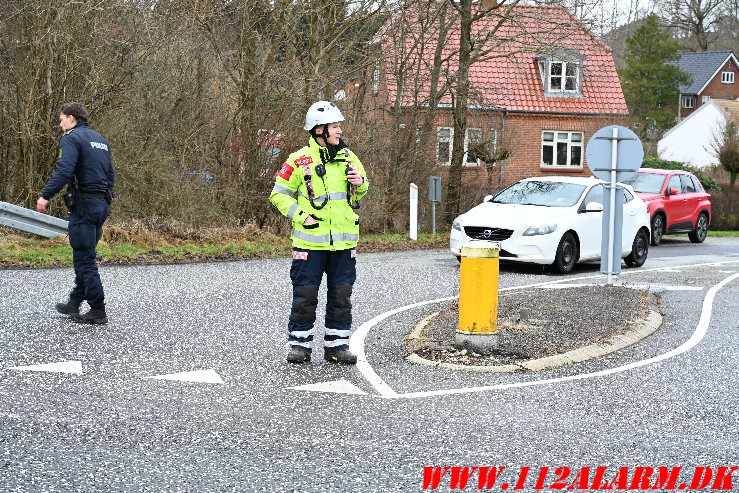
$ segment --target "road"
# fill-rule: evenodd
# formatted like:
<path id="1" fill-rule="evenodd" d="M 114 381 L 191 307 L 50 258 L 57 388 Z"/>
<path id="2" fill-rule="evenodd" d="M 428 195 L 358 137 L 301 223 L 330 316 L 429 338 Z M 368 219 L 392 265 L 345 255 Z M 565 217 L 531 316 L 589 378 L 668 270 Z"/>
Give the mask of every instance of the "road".
<path id="1" fill-rule="evenodd" d="M 53 311 L 53 304 L 65 297 L 72 276 L 71 269 L 0 270 L 0 491 L 183 491 L 356 492 L 424 491 L 424 468 L 450 466 L 507 467 L 489 492 L 524 485 L 519 491 L 540 491 L 560 476 L 569 484 L 593 486 L 599 466 L 604 483 L 637 473 L 637 467 L 682 467 L 677 485 L 689 485 L 696 466 L 711 467 L 712 475 L 726 477 L 739 460 L 739 393 L 736 386 L 739 338 L 739 239 L 710 238 L 700 246 L 677 237 L 650 251 L 650 257 L 642 269 L 624 269 L 617 282 L 649 285 L 660 294 L 664 324 L 655 334 L 636 345 L 602 358 L 546 372 L 498 374 L 443 370 L 414 365 L 404 359 L 402 338 L 419 319 L 449 303 L 458 289 L 459 264 L 445 251 L 360 254 L 354 299 L 355 331 L 350 344 L 365 356 L 357 367 L 336 367 L 323 362 L 318 349 L 311 365 L 292 366 L 285 363 L 285 329 L 290 301 L 289 259 L 186 265 L 102 268 L 111 323 L 103 327 L 77 326 Z M 545 283 L 605 283 L 596 264 L 580 266 L 569 276 L 543 274 L 536 268 L 503 266 L 500 287 L 511 292 Z M 450 491 L 451 469 L 439 479 L 438 491 Z M 466 490 L 476 490 L 480 472 L 476 470 Z M 739 470 L 732 477 L 734 492 L 739 488 Z"/>

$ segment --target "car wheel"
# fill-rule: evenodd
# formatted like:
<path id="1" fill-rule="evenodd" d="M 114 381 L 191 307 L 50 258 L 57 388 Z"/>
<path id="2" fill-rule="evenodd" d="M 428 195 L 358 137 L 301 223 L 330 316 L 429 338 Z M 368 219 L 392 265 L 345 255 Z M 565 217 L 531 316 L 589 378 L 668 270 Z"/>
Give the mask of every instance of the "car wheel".
<path id="1" fill-rule="evenodd" d="M 633 242 L 631 252 L 624 260 L 628 267 L 641 267 L 646 262 L 648 254 L 649 244 L 649 237 L 647 233 L 644 229 L 640 229 L 637 233 Z"/>
<path id="2" fill-rule="evenodd" d="M 657 246 L 661 243 L 662 237 L 664 233 L 665 225 L 664 217 L 660 214 L 655 214 L 651 222 L 651 246 Z"/>
<path id="3" fill-rule="evenodd" d="M 566 274 L 572 271 L 578 256 L 578 247 L 577 242 L 573 234 L 569 232 L 566 232 L 560 241 L 556 251 L 555 260 L 552 265 L 554 269 L 560 273 Z"/>
<path id="4" fill-rule="evenodd" d="M 691 242 L 696 243 L 702 243 L 705 239 L 707 235 L 708 225 L 708 217 L 705 213 L 701 213 L 698 218 L 695 229 L 689 234 L 689 238 Z"/>

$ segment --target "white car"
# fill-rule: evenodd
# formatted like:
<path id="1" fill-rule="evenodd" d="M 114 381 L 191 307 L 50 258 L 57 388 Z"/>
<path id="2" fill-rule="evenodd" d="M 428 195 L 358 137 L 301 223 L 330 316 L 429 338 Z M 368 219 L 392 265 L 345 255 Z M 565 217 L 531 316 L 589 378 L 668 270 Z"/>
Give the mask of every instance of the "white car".
<path id="1" fill-rule="evenodd" d="M 455 256 L 460 257 L 462 247 L 470 241 L 478 239 L 495 241 L 501 243 L 500 260 L 552 265 L 557 272 L 566 273 L 571 272 L 576 262 L 598 260 L 601 255 L 603 200 L 610 197 L 606 182 L 595 178 L 565 177 L 535 177 L 517 182 L 494 196 L 487 196 L 483 203 L 456 218 L 452 226 L 450 238 L 450 249 Z M 635 195 L 631 187 L 624 185 L 624 195 L 621 258 L 631 267 L 641 267 L 647 259 L 650 238 L 650 220 L 645 203 Z"/>

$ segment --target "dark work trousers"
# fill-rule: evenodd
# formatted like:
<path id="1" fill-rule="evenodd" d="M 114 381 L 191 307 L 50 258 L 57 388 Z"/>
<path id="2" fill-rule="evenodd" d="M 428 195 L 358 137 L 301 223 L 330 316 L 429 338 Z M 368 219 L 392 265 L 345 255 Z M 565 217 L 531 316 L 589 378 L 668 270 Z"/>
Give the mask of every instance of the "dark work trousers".
<path id="1" fill-rule="evenodd" d="M 300 346 L 311 351 L 313 339 L 319 288 L 324 271 L 327 276 L 327 296 L 324 345 L 325 351 L 336 351 L 348 348 L 349 336 L 352 322 L 351 305 L 350 299 L 353 285 L 356 279 L 356 249 L 335 251 L 294 249 L 290 275 L 293 286 L 293 303 L 288 325 L 288 343 L 292 346 Z"/>
<path id="2" fill-rule="evenodd" d="M 96 247 L 101 237 L 103 225 L 109 214 L 109 205 L 104 198 L 84 198 L 83 203 L 83 214 L 81 215 L 73 211 L 69 214 L 69 239 L 73 252 L 73 259 L 75 275 L 75 285 L 70 294 L 70 299 L 87 300 L 91 308 L 104 309 L 104 293 L 96 262 Z"/>

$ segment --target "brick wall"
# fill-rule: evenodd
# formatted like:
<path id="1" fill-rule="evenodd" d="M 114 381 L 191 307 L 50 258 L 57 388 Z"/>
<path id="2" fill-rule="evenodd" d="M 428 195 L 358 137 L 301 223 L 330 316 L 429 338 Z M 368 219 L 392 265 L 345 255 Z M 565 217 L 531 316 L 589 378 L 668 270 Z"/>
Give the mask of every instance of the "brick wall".
<path id="1" fill-rule="evenodd" d="M 585 151 L 588 140 L 600 128 L 610 125 L 625 125 L 627 116 L 623 115 L 566 115 L 525 113 L 475 112 L 468 117 L 468 127 L 483 128 L 484 140 L 492 137 L 492 129 L 498 129 L 498 146 L 507 146 L 511 155 L 503 161 L 496 163 L 490 171 L 492 175 L 488 178 L 488 167 L 483 162 L 480 167 L 464 166 L 464 180 L 469 183 L 485 184 L 490 183 L 494 189 L 502 188 L 523 178 L 552 175 L 591 176 L 585 157 Z M 583 132 L 583 166 L 579 168 L 542 166 L 542 133 L 546 130 Z M 451 111 L 441 111 L 437 119 L 437 126 L 452 126 Z M 433 156 L 435 160 L 435 149 L 432 149 Z"/>

